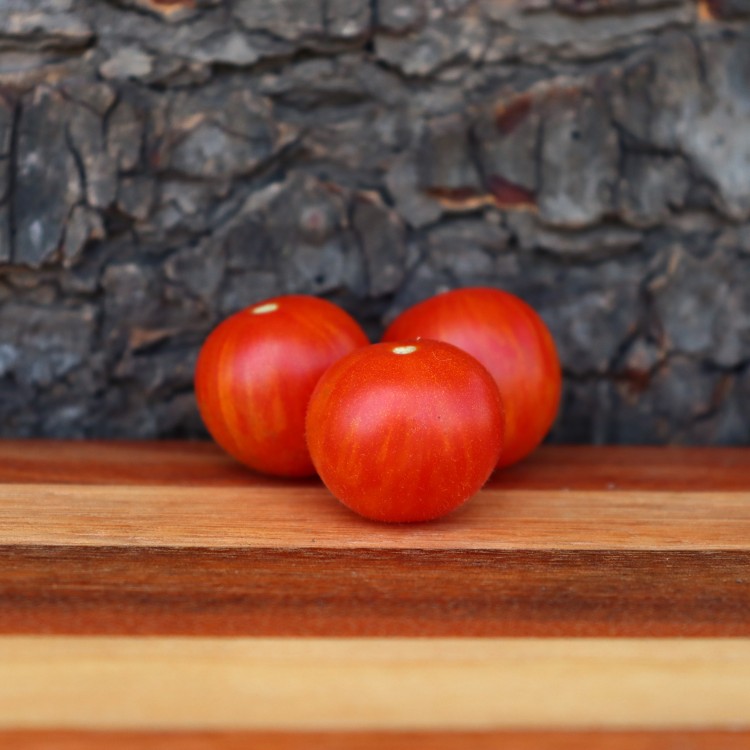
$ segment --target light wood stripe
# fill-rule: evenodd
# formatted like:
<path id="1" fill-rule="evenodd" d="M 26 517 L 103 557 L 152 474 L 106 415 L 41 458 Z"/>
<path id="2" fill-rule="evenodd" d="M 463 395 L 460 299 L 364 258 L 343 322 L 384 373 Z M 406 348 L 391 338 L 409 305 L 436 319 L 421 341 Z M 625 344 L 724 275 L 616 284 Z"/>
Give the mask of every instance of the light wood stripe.
<path id="1" fill-rule="evenodd" d="M 602 729 L 738 729 L 750 727 L 750 639 L 257 639 L 46 637 L 0 637 L 0 729 L 124 729 L 383 730 Z"/>
<path id="2" fill-rule="evenodd" d="M 727 730 L 681 730 L 613 731 L 537 730 L 443 731 L 374 731 L 290 732 L 267 730 L 229 731 L 112 731 L 50 730 L 0 730 L 0 747 L 12 750 L 148 750 L 243 750 L 258 748 L 265 750 L 694 750 L 746 750 L 750 745 L 750 732 Z"/>
<path id="3" fill-rule="evenodd" d="M 284 487 L 229 487 L 115 486 L 40 484 L 6 484 L 0 486 L 0 546 L 9 544 L 199 548 L 282 548 L 467 550 L 472 549 L 579 550 L 584 549 L 635 550 L 750 550 L 750 491 L 717 492 L 573 491 L 506 490 L 490 486 L 452 516 L 432 524 L 396 526 L 371 523 L 346 510 L 320 484 L 290 484 Z"/>

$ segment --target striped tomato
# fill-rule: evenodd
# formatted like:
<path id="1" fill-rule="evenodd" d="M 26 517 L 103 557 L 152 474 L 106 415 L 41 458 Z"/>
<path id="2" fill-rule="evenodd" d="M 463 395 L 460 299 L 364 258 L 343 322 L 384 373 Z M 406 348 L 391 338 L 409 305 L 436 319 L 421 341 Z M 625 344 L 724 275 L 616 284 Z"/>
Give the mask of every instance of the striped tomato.
<path id="1" fill-rule="evenodd" d="M 561 369 L 554 341 L 544 321 L 528 304 L 510 293 L 488 287 L 475 287 L 454 290 L 437 295 L 411 307 L 394 320 L 383 336 L 384 342 L 421 337 L 441 340 L 454 344 L 476 357 L 492 374 L 502 395 L 506 413 L 506 444 L 497 466 L 506 466 L 519 461 L 533 451 L 547 434 L 557 414 L 561 395 Z"/>
<path id="2" fill-rule="evenodd" d="M 332 366 L 319 381 L 311 398 L 307 416 L 307 435 L 310 452 L 319 475 L 335 497 L 356 512 L 370 519 L 389 522 L 411 522 L 437 519 L 458 507 L 479 490 L 495 467 L 503 442 L 503 418 L 501 397 L 491 376 L 476 359 L 448 343 L 423 340 L 369 346 L 351 353 Z"/>
<path id="3" fill-rule="evenodd" d="M 199 411 L 206 427 L 216 442 L 237 460 L 258 471 L 288 477 L 312 475 L 315 471 L 306 446 L 304 431 L 305 414 L 309 398 L 319 378 L 328 367 L 343 356 L 369 343 L 365 333 L 348 313 L 328 301 L 305 295 L 285 295 L 264 301 L 232 315 L 211 332 L 200 351 L 195 372 L 195 391 Z"/>

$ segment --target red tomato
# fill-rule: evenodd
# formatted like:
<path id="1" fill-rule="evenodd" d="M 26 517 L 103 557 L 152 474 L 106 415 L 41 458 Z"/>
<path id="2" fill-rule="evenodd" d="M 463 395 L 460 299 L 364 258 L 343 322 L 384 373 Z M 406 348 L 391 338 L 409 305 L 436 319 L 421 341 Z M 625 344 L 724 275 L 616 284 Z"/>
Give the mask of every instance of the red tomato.
<path id="1" fill-rule="evenodd" d="M 304 423 L 308 400 L 319 378 L 330 365 L 346 354 L 370 342 L 356 321 L 339 307 L 322 299 L 301 295 L 288 295 L 270 299 L 233 314 L 212 331 L 200 351 L 195 372 L 195 392 L 200 414 L 208 430 L 219 445 L 239 461 L 261 472 L 291 477 L 311 475 L 315 473 L 305 442 Z"/>
<path id="2" fill-rule="evenodd" d="M 476 287 L 455 290 L 439 294 L 412 307 L 395 319 L 383 336 L 384 342 L 421 337 L 441 340 L 454 344 L 476 357 L 493 375 L 502 396 L 506 415 L 505 446 L 498 463 L 498 467 L 511 465 L 531 453 L 545 437 L 556 417 L 561 395 L 561 368 L 553 339 L 541 317 L 526 303 L 512 294 L 491 288 Z"/>
<path id="3" fill-rule="evenodd" d="M 435 519 L 457 508 L 478 491 L 492 472 L 503 443 L 503 415 L 501 397 L 489 373 L 473 357 L 447 343 L 424 340 L 370 346 L 351 353 L 332 366 L 321 378 L 311 398 L 306 421 L 309 450 L 318 473 L 331 492 L 348 507 L 367 518 L 389 522 L 411 522 Z"/>

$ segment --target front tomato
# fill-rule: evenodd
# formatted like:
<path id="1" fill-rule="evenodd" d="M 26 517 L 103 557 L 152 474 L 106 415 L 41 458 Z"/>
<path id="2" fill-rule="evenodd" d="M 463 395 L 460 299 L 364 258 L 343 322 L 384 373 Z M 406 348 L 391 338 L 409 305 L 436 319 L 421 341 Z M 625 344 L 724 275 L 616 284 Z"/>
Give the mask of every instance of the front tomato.
<path id="1" fill-rule="evenodd" d="M 411 522 L 435 519 L 457 508 L 479 490 L 494 468 L 503 444 L 503 412 L 500 394 L 489 373 L 474 358 L 450 344 L 423 340 L 368 346 L 349 355 L 332 366 L 320 380 L 310 400 L 306 424 L 309 450 L 319 475 L 331 492 L 348 507 L 367 518 L 390 522 Z"/>
<path id="2" fill-rule="evenodd" d="M 506 445 L 499 459 L 498 467 L 511 465 L 531 453 L 547 434 L 557 414 L 561 395 L 561 369 L 554 341 L 542 318 L 525 302 L 510 293 L 488 287 L 473 287 L 454 290 L 437 295 L 411 307 L 394 320 L 383 336 L 384 341 L 423 337 L 449 342 L 473 355 L 487 368 L 494 378 L 502 395 L 506 414 Z"/>
<path id="3" fill-rule="evenodd" d="M 304 295 L 286 295 L 267 300 L 232 315 L 211 332 L 200 351 L 195 372 L 195 390 L 199 411 L 206 427 L 216 442 L 237 460 L 261 472 L 290 477 L 312 475 L 315 471 L 305 443 L 304 422 L 308 400 L 319 378 L 330 365 L 348 353 L 370 342 L 356 321 L 338 306 L 321 299 Z"/>

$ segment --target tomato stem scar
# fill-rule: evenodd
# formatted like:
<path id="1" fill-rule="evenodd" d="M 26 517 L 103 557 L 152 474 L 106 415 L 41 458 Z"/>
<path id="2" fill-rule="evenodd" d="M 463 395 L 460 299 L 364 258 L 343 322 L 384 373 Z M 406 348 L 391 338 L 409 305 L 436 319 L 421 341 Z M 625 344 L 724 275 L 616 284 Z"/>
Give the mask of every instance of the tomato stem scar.
<path id="1" fill-rule="evenodd" d="M 279 306 L 274 302 L 262 304 L 256 307 L 252 308 L 251 313 L 254 314 L 264 314 L 272 312 L 277 310 Z"/>

